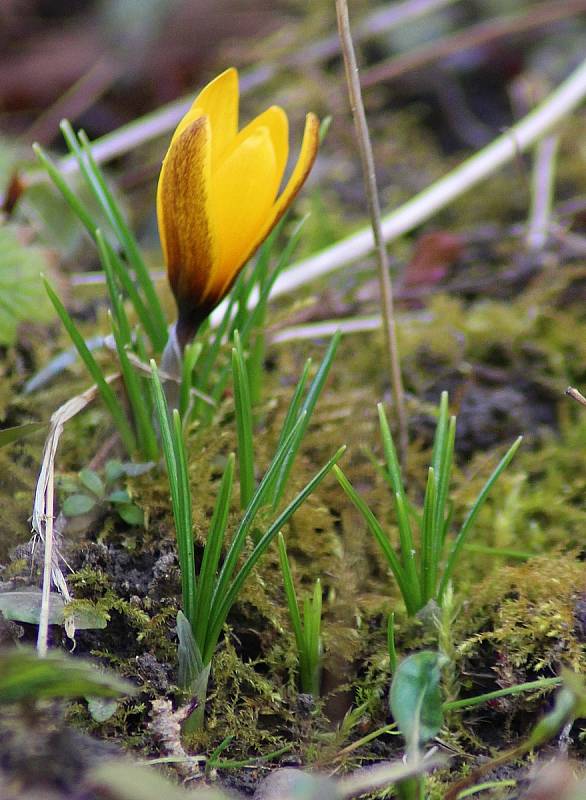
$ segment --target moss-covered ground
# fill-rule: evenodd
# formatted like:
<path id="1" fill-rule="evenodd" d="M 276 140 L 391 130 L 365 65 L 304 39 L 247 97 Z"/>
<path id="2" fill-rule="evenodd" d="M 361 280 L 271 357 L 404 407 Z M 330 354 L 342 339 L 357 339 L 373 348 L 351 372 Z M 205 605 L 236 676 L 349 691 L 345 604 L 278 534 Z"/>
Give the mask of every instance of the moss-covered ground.
<path id="1" fill-rule="evenodd" d="M 452 492 L 455 528 L 460 524 L 494 466 L 517 435 L 524 435 L 522 447 L 484 506 L 456 568 L 450 605 L 410 619 L 378 545 L 331 475 L 302 506 L 284 532 L 298 593 L 309 594 L 317 577 L 324 587 L 322 696 L 313 699 L 299 692 L 296 654 L 276 548 L 272 546 L 248 580 L 231 614 L 213 662 L 204 731 L 182 742 L 186 752 L 207 756 L 230 737 L 220 757 L 227 763 L 204 778 L 251 794 L 262 776 L 275 765 L 315 767 L 336 774 L 403 754 L 402 739 L 388 730 L 361 746 L 362 738 L 391 722 L 388 699 L 391 676 L 387 645 L 386 616 L 394 611 L 398 656 L 440 647 L 451 660 L 444 674 L 444 696 L 453 700 L 557 674 L 564 666 L 581 673 L 586 669 L 586 572 L 585 567 L 586 411 L 563 394 L 568 385 L 586 388 L 586 326 L 583 198 L 586 187 L 585 119 L 579 115 L 563 125 L 553 205 L 560 232 L 538 253 L 526 250 L 522 229 L 528 213 L 530 160 L 520 160 L 450 206 L 423 229 L 392 244 L 397 285 L 406 289 L 417 268 L 413 255 L 425 232 L 450 233 L 458 242 L 437 279 L 415 273 L 419 296 L 398 291 L 398 326 L 409 423 L 409 452 L 404 484 L 415 506 L 423 496 L 439 395 L 447 388 L 458 422 Z M 141 759 L 173 755 L 177 737 L 160 733 L 167 717 L 187 700 L 177 686 L 175 617 L 180 604 L 180 579 L 167 479 L 160 464 L 144 474 L 117 482 L 144 513 L 144 525 L 127 524 L 107 503 L 65 523 L 60 544 L 75 608 L 92 608 L 106 627 L 76 632 L 74 656 L 86 655 L 138 685 L 137 695 L 121 701 L 111 718 L 98 723 L 84 701 L 45 709 L 41 722 L 31 721 L 35 738 L 46 724 L 75 750 L 81 740 L 97 758 L 121 748 Z M 383 459 L 375 403 L 392 400 L 381 332 L 345 334 L 291 476 L 286 495 L 291 498 L 342 443 L 348 445 L 342 468 L 397 543 L 398 532 L 388 485 L 372 466 L 370 455 Z M 270 305 L 261 397 L 255 408 L 255 447 L 259 467 L 268 465 L 293 388 L 308 355 L 318 364 L 328 337 L 273 343 L 274 335 L 296 323 L 375 314 L 379 308 L 374 262 L 367 259 Z M 295 218 L 312 211 L 297 255 L 301 257 L 322 248 L 366 222 L 358 164 L 341 88 L 339 63 L 323 67 L 324 87 L 306 80 L 266 86 L 245 103 L 248 115 L 276 100 L 292 108 L 293 117 L 307 107 L 336 115 L 310 184 L 295 206 Z M 380 86 L 367 96 L 384 208 L 396 206 L 459 162 L 464 151 L 447 147 L 428 118 L 422 98 L 397 110 Z M 36 392 L 24 394 L 25 381 L 70 344 L 58 322 L 21 321 L 16 339 L 0 351 L 0 416 L 3 428 L 33 419 L 47 420 L 57 407 L 90 384 L 81 363 L 67 367 Z M 479 762 L 520 742 L 552 702 L 551 690 L 505 697 L 463 712 L 449 712 L 439 738 L 451 762 L 429 780 L 428 797 L 441 799 L 449 785 Z M 43 444 L 42 432 L 0 451 L 0 580 L 4 589 L 41 585 L 40 553 L 29 545 L 29 522 Z M 233 396 L 227 390 L 207 427 L 195 424 L 187 432 L 196 557 L 200 560 L 224 463 L 236 446 Z M 57 459 L 59 506 L 80 469 L 90 466 L 101 475 L 108 460 L 123 456 L 104 409 L 97 403 L 66 424 Z M 69 231 L 70 247 L 51 246 L 52 269 L 85 336 L 108 332 L 101 286 L 69 288 L 71 274 L 96 267 L 95 255 Z M 148 186 L 122 195 L 153 267 L 159 264 Z M 0 723 L 7 741 L 2 768 L 9 777 L 25 775 L 28 755 L 19 719 L 7 714 Z M 7 222 L 24 237 L 40 237 L 46 252 L 50 233 L 24 213 Z M 2 623 L 1 641 L 35 642 L 36 625 Z M 576 725 L 568 742 L 570 758 L 584 761 L 584 741 Z M 525 778 L 533 756 L 491 777 Z M 113 184 L 137 167 L 132 156 L 109 172 Z M 73 649 L 62 628 L 51 626 L 51 646 Z M 235 492 L 228 529 L 233 530 L 241 512 Z M 57 744 L 33 745 L 50 762 Z M 63 776 L 62 791 L 67 798 L 78 773 Z M 257 764 L 254 758 L 281 750 L 270 763 Z M 153 162 L 163 153 L 163 143 L 148 152 Z M 337 86 L 337 101 L 329 102 L 327 88 Z M 93 735 L 92 745 L 70 732 Z M 115 363 L 107 352 L 100 355 L 105 366 Z M 160 282 L 171 314 L 173 303 Z M 169 764 L 168 774 L 186 776 Z"/>

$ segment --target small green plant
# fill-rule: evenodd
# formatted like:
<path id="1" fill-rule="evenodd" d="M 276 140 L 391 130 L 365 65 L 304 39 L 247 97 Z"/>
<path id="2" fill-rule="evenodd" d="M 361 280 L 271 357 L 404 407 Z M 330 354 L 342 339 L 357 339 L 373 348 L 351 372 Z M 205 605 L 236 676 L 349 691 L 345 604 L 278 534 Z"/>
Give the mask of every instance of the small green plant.
<path id="1" fill-rule="evenodd" d="M 235 456 L 229 456 L 219 490 L 201 563 L 196 570 L 193 544 L 192 503 L 182 421 L 177 408 L 170 412 L 156 365 L 151 361 L 154 400 L 167 469 L 178 548 L 182 588 L 182 611 L 178 613 L 177 627 L 179 642 L 179 680 L 182 686 L 193 694 L 197 704 L 187 726 L 191 730 L 203 724 L 208 679 L 213 655 L 227 617 L 252 569 L 282 528 L 333 467 L 344 451 L 343 446 L 265 529 L 264 533 L 251 530 L 261 508 L 274 508 L 275 497 L 281 498 L 292 462 L 300 446 L 309 416 L 332 363 L 338 340 L 332 342 L 303 402 L 299 399 L 302 391 L 295 391 L 285 422 L 289 426 L 286 435 L 282 434 L 275 453 L 262 479 L 256 484 L 253 460 L 250 397 L 246 390 L 247 379 L 238 337 L 233 351 L 240 482 L 246 488 L 243 514 L 230 542 L 226 547 L 227 526 L 235 468 Z M 254 538 L 251 549 L 244 549 L 250 538 Z"/>
<path id="2" fill-rule="evenodd" d="M 449 660 L 443 653 L 432 651 L 420 651 L 403 659 L 394 670 L 389 696 L 389 705 L 394 720 L 406 743 L 405 762 L 417 771 L 428 758 L 424 754 L 424 746 L 435 737 L 443 726 L 446 713 L 482 705 L 500 697 L 514 695 L 551 688 L 564 684 L 557 696 L 554 709 L 539 722 L 527 740 L 474 771 L 471 776 L 452 787 L 446 798 L 464 797 L 458 793 L 487 772 L 522 755 L 539 746 L 556 734 L 567 719 L 574 719 L 584 708 L 584 683 L 578 676 L 567 672 L 560 678 L 546 678 L 455 701 L 443 700 L 442 682 L 442 671 Z M 397 783 L 397 788 L 400 800 L 424 800 L 425 780 L 421 773 Z"/>
<path id="3" fill-rule="evenodd" d="M 159 445 L 152 425 L 153 409 L 149 386 L 148 359 L 164 352 L 162 364 L 168 401 L 178 406 L 185 425 L 194 420 L 207 424 L 211 422 L 215 408 L 224 393 L 231 374 L 231 364 L 225 353 L 225 343 L 232 340 L 237 329 L 247 357 L 250 393 L 253 404 L 259 401 L 261 394 L 265 343 L 264 326 L 269 295 L 277 277 L 289 261 L 299 241 L 305 219 L 296 225 L 279 255 L 275 256 L 276 243 L 283 230 L 285 218 L 277 225 L 261 248 L 253 265 L 239 273 L 221 313 L 203 320 L 195 342 L 180 348 L 172 326 L 170 337 L 159 299 L 137 242 L 103 173 L 93 157 L 89 140 L 82 130 L 76 135 L 68 122 L 61 123 L 62 133 L 99 210 L 99 217 L 83 203 L 50 158 L 39 145 L 33 146 L 37 157 L 94 242 L 105 274 L 110 304 L 111 348 L 115 353 L 127 403 L 115 388 L 116 375 L 107 375 L 52 286 L 45 280 L 47 294 L 96 386 L 103 402 L 117 428 L 125 450 L 133 458 L 145 461 L 158 459 Z"/>
<path id="4" fill-rule="evenodd" d="M 317 698 L 320 690 L 321 666 L 323 648 L 320 634 L 321 628 L 322 596 L 321 581 L 317 578 L 314 588 L 313 595 L 305 598 L 303 606 L 303 620 L 300 613 L 283 535 L 279 533 L 277 538 L 280 562 L 288 608 L 294 633 L 299 659 L 299 678 L 302 691 Z"/>
<path id="5" fill-rule="evenodd" d="M 397 725 L 406 742 L 406 762 L 417 768 L 422 760 L 424 745 L 438 733 L 443 723 L 443 712 L 440 682 L 441 678 L 441 669 L 445 660 L 441 654 L 430 651 L 422 651 L 406 657 L 398 666 L 393 676 L 389 698 L 390 710 Z M 401 800 L 424 800 L 424 778 L 420 774 L 400 782 L 397 787 Z"/>
<path id="6" fill-rule="evenodd" d="M 84 468 L 75 476 L 58 476 L 57 484 L 63 496 L 62 511 L 66 517 L 74 517 L 87 514 L 99 506 L 112 510 L 125 522 L 130 525 L 142 525 L 144 521 L 143 511 L 133 501 L 127 490 L 120 487 L 120 481 L 127 477 L 138 477 L 153 468 L 155 462 L 148 462 L 143 464 L 123 463 L 118 460 L 110 460 L 106 464 L 102 475 L 92 469 Z"/>
<path id="7" fill-rule="evenodd" d="M 393 440 L 382 403 L 378 405 L 379 422 L 386 464 L 381 470 L 393 493 L 400 543 L 400 556 L 396 554 L 381 524 L 339 467 L 333 468 L 338 481 L 360 514 L 379 545 L 397 582 L 408 613 L 413 616 L 433 599 L 440 605 L 452 576 L 463 546 L 478 514 L 499 476 L 510 463 L 522 441 L 522 436 L 514 442 L 488 479 L 453 540 L 446 557 L 447 541 L 453 515 L 453 505 L 449 499 L 449 487 L 453 461 L 456 426 L 456 417 L 448 415 L 448 394 L 443 392 L 441 399 L 431 462 L 421 513 L 415 510 L 407 497 Z M 418 539 L 413 535 L 413 519 L 420 530 Z"/>

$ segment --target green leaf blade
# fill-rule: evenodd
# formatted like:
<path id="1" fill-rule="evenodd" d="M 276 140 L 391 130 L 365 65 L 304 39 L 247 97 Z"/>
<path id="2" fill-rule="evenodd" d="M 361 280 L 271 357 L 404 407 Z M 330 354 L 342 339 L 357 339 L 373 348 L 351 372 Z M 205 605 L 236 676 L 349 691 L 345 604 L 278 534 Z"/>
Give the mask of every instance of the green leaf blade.
<path id="1" fill-rule="evenodd" d="M 437 735 L 443 723 L 442 699 L 440 686 L 441 678 L 441 667 L 445 659 L 441 654 L 430 651 L 421 651 L 405 658 L 398 666 L 392 681 L 389 702 L 392 715 L 407 743 L 408 751 L 417 752 L 421 746 Z"/>

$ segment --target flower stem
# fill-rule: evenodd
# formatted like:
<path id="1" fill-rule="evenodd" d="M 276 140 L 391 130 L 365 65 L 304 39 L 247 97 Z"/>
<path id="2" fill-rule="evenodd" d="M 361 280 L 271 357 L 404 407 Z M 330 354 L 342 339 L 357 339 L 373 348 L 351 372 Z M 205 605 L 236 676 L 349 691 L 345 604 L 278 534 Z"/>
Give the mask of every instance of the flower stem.
<path id="1" fill-rule="evenodd" d="M 382 230 L 380 205 L 376 180 L 373 154 L 363 102 L 358 74 L 358 68 L 351 33 L 346 0 L 336 0 L 336 10 L 341 47 L 344 59 L 349 96 L 359 148 L 366 194 L 377 256 L 384 332 L 392 390 L 399 432 L 399 448 L 401 463 L 405 465 L 408 442 L 407 418 L 406 414 L 394 309 L 393 291 L 389 268 L 388 257 Z"/>

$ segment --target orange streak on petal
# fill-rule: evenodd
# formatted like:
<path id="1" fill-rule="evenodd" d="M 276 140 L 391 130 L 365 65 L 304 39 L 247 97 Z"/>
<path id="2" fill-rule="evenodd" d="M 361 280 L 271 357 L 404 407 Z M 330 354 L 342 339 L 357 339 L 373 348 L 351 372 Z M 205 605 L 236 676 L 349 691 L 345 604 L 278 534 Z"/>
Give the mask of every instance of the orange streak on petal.
<path id="1" fill-rule="evenodd" d="M 171 146 L 195 120 L 203 116 L 208 116 L 212 132 L 212 157 L 215 162 L 221 156 L 236 135 L 238 127 L 239 99 L 238 80 L 237 69 L 229 68 L 222 73 L 204 87 L 196 97 L 189 110 L 178 124 L 171 141 Z"/>
<path id="2" fill-rule="evenodd" d="M 294 170 L 281 195 L 275 200 L 287 162 L 289 150 L 287 116 L 279 106 L 270 107 L 238 133 L 238 72 L 231 67 L 209 83 L 200 93 L 177 127 L 162 166 L 157 193 L 157 212 L 161 241 L 169 278 L 179 309 L 180 320 L 200 318 L 223 298 L 246 262 L 274 227 L 290 205 L 309 174 L 318 149 L 319 122 L 313 114 L 308 115 L 300 154 Z"/>
<path id="3" fill-rule="evenodd" d="M 215 249 L 209 220 L 208 203 L 209 182 L 211 169 L 210 126 L 206 117 L 198 117 L 173 141 L 163 163 L 159 180 L 157 195 L 157 212 L 162 245 L 169 278 L 180 312 L 189 313 L 202 306 L 205 287 L 213 267 Z"/>

